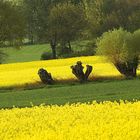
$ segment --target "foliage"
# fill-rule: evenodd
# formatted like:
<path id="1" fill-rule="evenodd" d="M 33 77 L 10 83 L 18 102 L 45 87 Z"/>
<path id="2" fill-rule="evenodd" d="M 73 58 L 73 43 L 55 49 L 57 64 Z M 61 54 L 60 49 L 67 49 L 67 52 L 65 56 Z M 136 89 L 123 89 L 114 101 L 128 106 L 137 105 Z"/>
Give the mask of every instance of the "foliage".
<path id="1" fill-rule="evenodd" d="M 64 51 L 68 48 L 72 53 L 71 45 L 71 41 L 76 40 L 79 38 L 85 39 L 91 39 L 92 36 L 97 37 L 103 33 L 109 30 L 122 27 L 128 31 L 133 32 L 140 28 L 140 8 L 139 10 L 140 5 L 139 1 L 135 0 L 113 0 L 115 1 L 109 0 L 31 0 L 1 0 L 0 3 L 0 45 L 6 44 L 12 46 L 20 45 L 23 39 L 28 39 L 30 44 L 45 43 L 51 43 L 53 40 L 55 45 L 52 49 L 53 54 L 56 54 L 56 48 L 57 44 L 60 44 L 62 48 L 62 53 L 67 55 Z"/>
<path id="2" fill-rule="evenodd" d="M 45 42 L 46 40 L 46 34 L 48 21 L 49 7 L 51 5 L 52 1 L 50 0 L 24 0 L 23 3 L 23 7 L 24 15 L 27 27 L 26 28 L 27 37 L 28 37 L 31 44 Z"/>
<path id="3" fill-rule="evenodd" d="M 69 105 L 67 104 L 63 106 L 44 106 L 42 105 L 38 107 L 27 108 L 19 109 L 21 108 L 16 108 L 4 110 L 0 110 L 0 139 L 10 140 L 9 139 L 13 140 L 20 139 L 20 140 L 31 139 L 31 140 L 36 139 L 40 140 L 44 139 L 44 137 L 48 139 L 59 140 L 73 139 L 74 140 L 78 138 L 82 140 L 95 139 L 135 139 L 139 139 L 140 135 L 138 132 L 140 128 L 139 124 L 140 122 L 139 118 L 140 114 L 139 107 L 140 109 L 140 102 L 138 101 L 133 103 L 126 101 L 120 101 L 120 103 L 114 102 L 109 102 L 98 103 L 95 101 L 90 104 L 82 103 Z"/>
<path id="4" fill-rule="evenodd" d="M 72 54 L 74 53 L 68 49 L 70 48 L 66 47 L 62 49 L 61 45 L 58 45 L 57 48 L 57 53 L 59 57 L 63 57 L 61 56 L 65 57 L 66 55 L 66 57 L 71 55 Z"/>
<path id="5" fill-rule="evenodd" d="M 139 10 L 140 5 L 139 1 L 135 0 L 95 0 L 83 0 L 86 13 L 89 23 L 89 29 L 91 33 L 95 36 L 100 36 L 102 33 L 112 29 L 115 28 L 123 27 L 123 28 L 133 32 L 134 31 L 139 28 L 140 28 L 140 8 Z"/>
<path id="6" fill-rule="evenodd" d="M 129 75 L 128 73 L 130 69 L 132 68 L 132 71 L 134 71 L 133 67 L 134 69 L 135 67 L 135 71 L 136 71 L 138 64 L 138 58 L 140 53 L 139 46 L 138 47 L 139 42 L 137 41 L 139 37 L 139 31 L 138 31 L 133 34 L 124 30 L 121 28 L 118 30 L 114 29 L 113 31 L 109 31 L 103 34 L 102 37 L 101 37 L 97 39 L 97 43 L 98 49 L 97 48 L 98 53 L 103 55 L 107 56 L 110 61 L 116 66 L 121 73 L 127 76 L 131 76 L 131 74 Z M 123 68 L 118 68 L 118 67 L 122 67 Z M 124 71 L 128 71 L 128 72 L 124 72 Z M 120 66 L 121 65 L 123 66 Z M 121 69 L 123 70 L 120 70 Z"/>
<path id="7" fill-rule="evenodd" d="M 50 42 L 49 41 L 47 37 L 48 35 L 48 28 L 49 18 L 48 20 L 50 10 L 53 6 L 59 4 L 57 3 L 61 3 L 66 0 L 62 0 L 32 0 L 23 0 L 23 9 L 26 22 L 27 27 L 26 30 L 27 36 L 29 39 L 31 44 L 38 43 Z"/>
<path id="8" fill-rule="evenodd" d="M 20 9 L 18 6 L 10 4 L 12 3 L 8 1 L 2 1 L 4 0 L 0 1 L 0 44 L 5 44 L 9 43 L 8 44 L 13 46 L 14 44 L 14 46 L 22 42 L 22 40 L 25 34 L 24 33 L 25 26 L 23 18 L 22 13 L 19 9 Z"/>
<path id="9" fill-rule="evenodd" d="M 135 0 L 113 0 L 115 1 L 109 0 L 52 0 L 0 0 L 1 6 L 0 9 L 1 17 L 8 17 L 6 18 L 2 18 L 0 22 L 3 22 L 1 27 L 2 27 L 1 31 L 3 36 L 7 38 L 13 39 L 13 37 L 20 42 L 20 38 L 26 38 L 30 40 L 30 43 L 40 43 L 49 42 L 50 40 L 48 37 L 48 30 L 52 34 L 54 34 L 54 31 L 50 31 L 50 28 L 57 29 L 58 24 L 50 26 L 51 23 L 55 23 L 55 19 L 50 20 L 50 16 L 55 17 L 55 12 L 59 13 L 56 20 L 60 20 L 61 16 L 66 18 L 59 22 L 61 25 L 59 33 L 63 27 L 63 34 L 61 34 L 66 41 L 68 37 L 72 40 L 77 38 L 75 34 L 79 35 L 79 31 L 85 28 L 89 31 L 95 36 L 100 36 L 104 32 L 114 28 L 124 27 L 123 28 L 133 32 L 140 27 L 139 22 L 140 24 L 140 11 L 139 7 L 140 5 L 139 1 Z M 73 30 L 68 29 L 68 32 L 66 32 L 65 26 Z M 85 15 L 88 21 L 85 25 Z M 3 23 L 7 24 L 8 28 L 6 29 Z M 90 37 L 89 33 L 83 37 Z M 77 28 L 79 24 L 79 29 Z M 62 37 L 58 38 L 61 39 Z M 26 35 L 25 33 L 26 30 Z"/>
<path id="10" fill-rule="evenodd" d="M 140 29 L 139 29 L 135 31 L 133 35 L 133 45 L 135 49 L 135 54 L 138 55 L 139 55 L 140 49 L 139 45 L 140 47 Z"/>
<path id="11" fill-rule="evenodd" d="M 76 6 L 70 3 L 66 3 L 62 4 L 59 4 L 55 6 L 50 10 L 49 21 L 49 30 L 51 37 L 49 38 L 54 38 L 55 35 L 58 44 L 59 43 L 60 43 L 63 49 L 63 47 L 65 48 L 67 44 L 76 39 L 79 35 L 85 26 L 86 24 L 85 15 L 83 9 L 78 5 L 76 5 Z"/>
<path id="12" fill-rule="evenodd" d="M 98 46 L 97 53 L 103 55 L 107 56 L 111 62 L 112 61 L 114 63 L 118 62 L 122 63 L 120 62 L 125 62 L 128 58 L 128 49 L 126 48 L 130 47 L 127 45 L 130 44 L 126 41 L 130 40 L 131 36 L 131 33 L 129 33 L 126 31 L 125 31 L 121 28 L 118 30 L 114 29 L 113 31 L 109 31 L 104 33 L 101 37 L 97 39 L 96 45 Z"/>
<path id="13" fill-rule="evenodd" d="M 41 59 L 39 60 L 47 60 L 52 59 L 52 54 L 49 52 L 43 52 L 41 56 Z"/>

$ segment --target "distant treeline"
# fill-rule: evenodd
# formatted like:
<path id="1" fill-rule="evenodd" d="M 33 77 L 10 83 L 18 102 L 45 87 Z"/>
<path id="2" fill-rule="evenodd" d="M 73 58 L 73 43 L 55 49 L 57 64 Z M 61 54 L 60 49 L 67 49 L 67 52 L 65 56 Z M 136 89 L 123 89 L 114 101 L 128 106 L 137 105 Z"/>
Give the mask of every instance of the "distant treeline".
<path id="1" fill-rule="evenodd" d="M 32 44 L 39 43 L 44 43 L 49 42 L 53 48 L 58 42 L 64 49 L 66 45 L 70 50 L 71 46 L 70 42 L 79 38 L 86 38 L 84 39 L 94 38 L 99 36 L 104 32 L 114 28 L 119 28 L 121 27 L 131 32 L 135 31 L 136 29 L 140 28 L 140 0 L 0 0 L 0 44 L 8 45 L 13 46 L 21 44 L 26 39 L 28 43 Z"/>

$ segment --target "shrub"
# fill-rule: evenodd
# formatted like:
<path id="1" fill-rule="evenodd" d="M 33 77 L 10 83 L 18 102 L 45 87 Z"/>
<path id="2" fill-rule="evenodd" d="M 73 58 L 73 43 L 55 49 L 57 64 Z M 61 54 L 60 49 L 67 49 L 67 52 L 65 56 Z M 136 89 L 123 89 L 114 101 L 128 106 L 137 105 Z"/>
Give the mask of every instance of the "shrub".
<path id="1" fill-rule="evenodd" d="M 97 53 L 103 55 L 107 56 L 107 57 L 115 66 L 119 71 L 119 72 L 127 77 L 132 76 L 130 77 L 134 77 L 136 76 L 136 72 L 138 65 L 138 57 L 140 53 L 140 50 L 138 46 L 139 44 L 138 40 L 139 32 L 138 33 L 136 32 L 133 34 L 124 30 L 121 28 L 119 29 L 114 29 L 113 31 L 109 31 L 105 33 L 99 38 L 97 39 L 96 44 L 98 46 L 97 51 Z M 137 39 L 137 44 L 136 42 Z"/>
<path id="2" fill-rule="evenodd" d="M 48 52 L 43 52 L 41 56 L 40 60 L 48 60 L 52 59 L 52 54 Z"/>

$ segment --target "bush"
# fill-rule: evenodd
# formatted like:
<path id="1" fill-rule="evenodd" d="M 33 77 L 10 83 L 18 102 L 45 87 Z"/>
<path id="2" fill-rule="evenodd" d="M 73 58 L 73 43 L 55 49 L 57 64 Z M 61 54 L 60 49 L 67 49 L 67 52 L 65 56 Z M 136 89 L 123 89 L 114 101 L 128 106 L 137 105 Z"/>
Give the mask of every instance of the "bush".
<path id="1" fill-rule="evenodd" d="M 69 49 L 67 45 L 66 47 L 62 49 L 62 48 L 59 44 L 57 47 L 57 52 L 59 57 L 64 58 L 72 57 L 85 56 L 91 56 L 95 55 L 96 50 L 95 39 L 94 41 L 82 42 L 82 41 L 77 43 L 73 42 L 76 43 L 72 45 L 72 50 Z"/>
<path id="2" fill-rule="evenodd" d="M 95 55 L 96 51 L 96 46 L 95 41 L 90 41 L 92 42 L 88 42 L 85 47 L 86 47 L 84 51 L 85 55 L 86 55 L 90 56 Z"/>
<path id="3" fill-rule="evenodd" d="M 43 52 L 41 56 L 40 60 L 48 60 L 52 59 L 52 54 L 48 52 Z"/>
<path id="4" fill-rule="evenodd" d="M 138 66 L 138 57 L 140 53 L 139 44 L 140 43 L 138 37 L 139 39 L 139 33 L 138 31 L 132 34 L 132 33 L 126 31 L 121 28 L 119 29 L 114 29 L 113 31 L 109 31 L 103 34 L 101 37 L 97 39 L 96 43 L 98 47 L 97 49 L 97 53 L 103 55 L 107 56 L 107 57 L 115 66 L 119 71 L 119 72 L 127 77 L 135 77 L 136 75 L 136 70 Z M 136 42 L 137 40 L 137 44 Z"/>
<path id="5" fill-rule="evenodd" d="M 140 29 L 139 29 L 135 31 L 133 35 L 133 45 L 135 50 L 138 56 L 140 53 Z"/>
<path id="6" fill-rule="evenodd" d="M 75 49 L 75 52 L 74 52 L 76 56 L 91 56 L 95 55 L 96 48 L 95 41 L 89 41 L 78 45 L 78 48 L 80 49 Z"/>
<path id="7" fill-rule="evenodd" d="M 59 45 L 57 48 L 58 57 L 59 56 L 68 55 L 72 53 L 72 51 L 69 51 L 71 50 L 67 47 L 63 48 Z"/>

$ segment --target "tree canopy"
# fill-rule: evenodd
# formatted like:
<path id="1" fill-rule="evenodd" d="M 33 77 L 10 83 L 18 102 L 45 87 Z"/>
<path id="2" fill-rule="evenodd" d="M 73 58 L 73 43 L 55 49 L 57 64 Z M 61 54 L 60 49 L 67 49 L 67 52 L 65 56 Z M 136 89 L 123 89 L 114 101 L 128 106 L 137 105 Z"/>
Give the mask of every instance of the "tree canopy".
<path id="1" fill-rule="evenodd" d="M 25 34 L 24 30 L 25 28 L 24 21 L 22 14 L 22 13 L 19 9 L 19 7 L 12 4 L 10 3 L 12 2 L 6 1 L 0 1 L 0 44 L 10 43 L 10 45 L 14 44 L 15 46 L 15 43 L 19 42 L 23 39 Z"/>
<path id="2" fill-rule="evenodd" d="M 104 32 L 105 32 L 114 28 L 119 28 L 121 27 L 127 30 L 132 32 L 139 28 L 140 28 L 140 6 L 140 2 L 136 0 L 84 0 L 84 5 L 85 9 L 90 25 L 90 32 L 95 36 L 99 36 Z"/>
<path id="3" fill-rule="evenodd" d="M 127 35 L 123 36 L 123 33 L 119 32 L 121 37 L 129 40 L 129 37 L 137 40 L 137 36 L 139 36 L 139 31 L 136 30 L 140 29 L 140 2 L 137 0 L 0 0 L 0 46 L 5 45 L 14 46 L 21 43 L 25 38 L 30 44 L 39 43 L 50 43 L 52 49 L 55 57 L 56 51 L 56 46 L 59 42 L 62 48 L 66 48 L 71 49 L 71 42 L 78 39 L 82 37 L 88 39 L 94 39 L 100 36 L 105 32 L 115 29 L 119 29 L 121 27 L 126 31 L 127 29 Z M 129 55 L 129 58 L 133 57 L 132 52 L 131 55 L 127 52 L 130 50 L 130 52 L 134 50 L 134 45 L 138 49 L 138 45 L 136 44 L 129 46 L 129 50 L 125 51 L 126 55 Z M 120 61 L 123 61 L 127 56 L 121 55 Z M 120 48 L 124 55 L 124 48 Z M 109 38 L 112 38 L 111 34 Z M 133 33 L 135 30 L 137 32 Z M 134 36 L 132 37 L 132 32 Z M 117 43 L 122 43 L 121 41 Z"/>
<path id="4" fill-rule="evenodd" d="M 138 60 L 140 53 L 139 45 L 140 41 L 139 40 L 140 36 L 140 32 L 139 30 L 132 33 L 129 32 L 120 28 L 121 29 L 116 29 L 106 32 L 99 38 L 98 38 L 96 43 L 98 47 L 97 49 L 97 53 L 103 55 L 107 56 L 107 57 L 116 67 L 120 72 L 121 73 L 128 77 L 129 76 L 135 77 L 136 75 L 136 70 L 138 66 Z"/>

